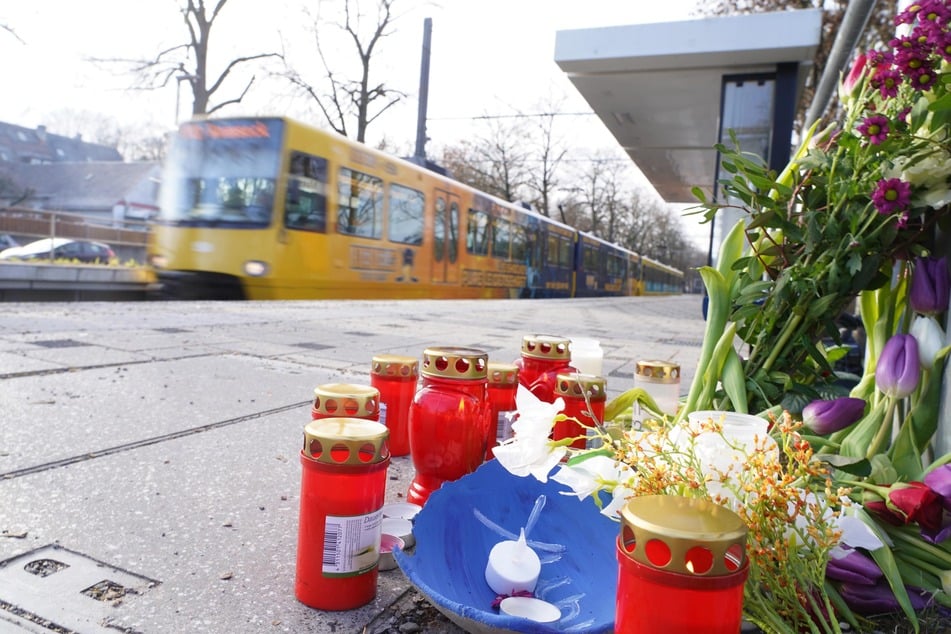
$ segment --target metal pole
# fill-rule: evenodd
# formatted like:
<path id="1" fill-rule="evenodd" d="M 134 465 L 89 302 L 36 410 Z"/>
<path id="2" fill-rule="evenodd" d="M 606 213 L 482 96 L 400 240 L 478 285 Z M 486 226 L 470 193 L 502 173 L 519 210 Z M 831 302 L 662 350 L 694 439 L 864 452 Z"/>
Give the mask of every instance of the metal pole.
<path id="1" fill-rule="evenodd" d="M 416 144 L 414 156 L 419 159 L 425 160 L 426 156 L 425 150 L 426 140 L 426 128 L 428 97 L 428 89 L 431 43 L 432 18 L 424 18 L 424 32 L 422 52 L 419 95 Z"/>
<path id="2" fill-rule="evenodd" d="M 837 34 L 821 77 L 817 85 L 814 97 L 805 117 L 803 129 L 808 129 L 825 111 L 828 104 L 838 85 L 840 74 L 846 66 L 857 43 L 865 30 L 877 0 L 853 0 L 848 3 L 841 26 Z"/>

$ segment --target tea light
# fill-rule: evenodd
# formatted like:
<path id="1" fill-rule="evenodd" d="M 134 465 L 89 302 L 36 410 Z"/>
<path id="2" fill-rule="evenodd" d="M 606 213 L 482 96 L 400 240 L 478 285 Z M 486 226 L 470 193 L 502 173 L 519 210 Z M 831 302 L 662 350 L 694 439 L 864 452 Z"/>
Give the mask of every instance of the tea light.
<path id="1" fill-rule="evenodd" d="M 558 621 L 561 617 L 561 612 L 559 608 L 553 604 L 533 597 L 509 597 L 500 602 L 500 611 L 505 614 L 512 616 L 516 616 L 532 620 L 538 622 L 548 623 Z"/>
<path id="2" fill-rule="evenodd" d="M 540 557 L 527 545 L 524 527 L 517 541 L 508 540 L 497 543 L 490 551 L 485 573 L 486 580 L 490 588 L 498 595 L 512 595 L 519 592 L 533 592 L 537 583 L 541 568 Z"/>
<path id="3" fill-rule="evenodd" d="M 382 521 L 382 533 L 398 537 L 404 542 L 402 548 L 409 549 L 415 545 L 415 540 L 412 532 L 413 526 L 411 520 L 395 517 L 384 517 Z"/>

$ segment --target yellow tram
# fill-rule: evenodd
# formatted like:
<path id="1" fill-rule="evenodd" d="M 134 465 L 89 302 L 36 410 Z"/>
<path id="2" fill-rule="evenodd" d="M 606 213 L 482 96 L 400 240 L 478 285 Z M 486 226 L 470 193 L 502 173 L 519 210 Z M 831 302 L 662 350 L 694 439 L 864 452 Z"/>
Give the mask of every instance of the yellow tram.
<path id="1" fill-rule="evenodd" d="M 386 298 L 494 298 L 591 296 L 681 292 L 683 273 L 512 203 L 489 196 L 431 170 L 375 150 L 341 136 L 280 117 L 199 119 L 181 124 L 164 167 L 159 213 L 149 237 L 149 259 L 166 295 L 185 298 L 245 299 Z"/>

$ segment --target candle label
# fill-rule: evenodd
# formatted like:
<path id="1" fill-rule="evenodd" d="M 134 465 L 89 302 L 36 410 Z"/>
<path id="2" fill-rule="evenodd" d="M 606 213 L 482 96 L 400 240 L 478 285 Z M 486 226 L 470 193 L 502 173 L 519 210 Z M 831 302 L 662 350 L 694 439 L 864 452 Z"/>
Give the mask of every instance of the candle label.
<path id="1" fill-rule="evenodd" d="M 324 576 L 333 577 L 355 576 L 366 572 L 378 564 L 380 552 L 382 517 L 382 509 L 369 514 L 352 516 L 326 516 L 322 554 L 322 572 Z"/>
<path id="2" fill-rule="evenodd" d="M 379 412 L 379 423 L 386 425 L 387 415 L 387 405 L 381 401 Z"/>
<path id="3" fill-rule="evenodd" d="M 518 413 L 516 409 L 509 411 L 499 411 L 497 419 L 497 441 L 500 442 L 513 437 L 512 425 L 516 418 Z"/>

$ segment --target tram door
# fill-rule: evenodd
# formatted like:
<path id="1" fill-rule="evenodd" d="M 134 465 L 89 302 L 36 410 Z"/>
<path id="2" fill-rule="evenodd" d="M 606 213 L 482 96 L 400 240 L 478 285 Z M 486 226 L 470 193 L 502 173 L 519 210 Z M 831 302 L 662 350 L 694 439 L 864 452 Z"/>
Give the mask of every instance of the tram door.
<path id="1" fill-rule="evenodd" d="M 457 284 L 459 280 L 458 271 L 458 259 L 460 200 L 457 194 L 437 189 L 435 201 L 432 280 L 433 283 Z"/>

